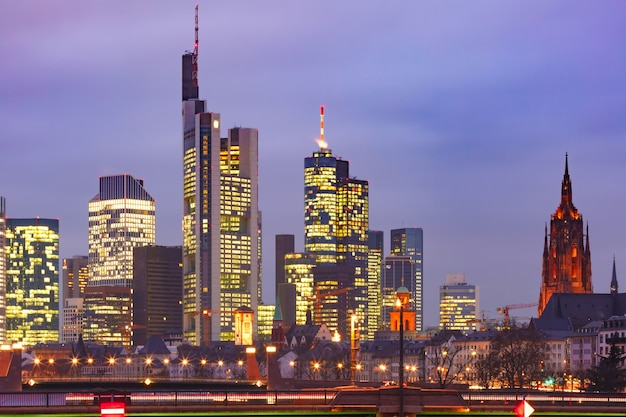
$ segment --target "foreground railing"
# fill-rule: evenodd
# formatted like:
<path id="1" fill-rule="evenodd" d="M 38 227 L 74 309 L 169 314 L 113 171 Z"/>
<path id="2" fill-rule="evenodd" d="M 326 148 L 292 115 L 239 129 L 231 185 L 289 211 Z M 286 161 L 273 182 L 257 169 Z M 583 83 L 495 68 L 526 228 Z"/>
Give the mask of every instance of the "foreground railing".
<path id="1" fill-rule="evenodd" d="M 336 391 L 327 390 L 315 391 L 260 391 L 191 391 L 179 392 L 149 391 L 122 393 L 118 392 L 110 393 L 77 392 L 69 393 L 50 392 L 32 393 L 27 392 L 17 393 L 0 393 L 0 408 L 5 407 L 55 407 L 94 406 L 104 402 L 121 401 L 130 406 L 181 406 L 222 406 L 235 404 L 243 406 L 268 405 L 283 406 L 295 405 L 305 407 L 328 406 L 336 395 Z"/>
<path id="2" fill-rule="evenodd" d="M 461 393 L 462 398 L 466 401 L 470 407 L 480 405 L 495 405 L 505 403 L 513 403 L 524 400 L 534 404 L 551 405 L 567 407 L 586 406 L 611 407 L 619 406 L 622 407 L 626 406 L 626 394 L 620 393 L 567 392 L 543 392 L 539 391 L 519 392 L 509 392 L 497 390 L 480 390 Z"/>

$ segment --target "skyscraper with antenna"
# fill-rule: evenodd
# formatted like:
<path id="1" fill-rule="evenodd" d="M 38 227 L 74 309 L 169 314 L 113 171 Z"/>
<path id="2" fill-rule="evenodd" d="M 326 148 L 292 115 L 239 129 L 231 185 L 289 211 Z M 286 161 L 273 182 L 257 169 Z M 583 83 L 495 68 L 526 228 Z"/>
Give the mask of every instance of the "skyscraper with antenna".
<path id="1" fill-rule="evenodd" d="M 234 312 L 241 307 L 248 307 L 256 311 L 260 295 L 260 214 L 258 208 L 258 130 L 253 128 L 231 128 L 226 138 L 221 137 L 220 113 L 207 112 L 205 100 L 199 100 L 198 63 L 199 38 L 198 33 L 198 5 L 195 10 L 195 40 L 193 50 L 182 55 L 183 177 L 183 217 L 182 221 L 183 241 L 183 331 L 185 339 L 198 345 L 221 340 L 235 340 Z M 256 335 L 256 323 L 244 323 L 243 328 Z"/>
<path id="2" fill-rule="evenodd" d="M 326 140 L 324 122 L 325 108 L 320 106 L 320 136 L 317 141 L 319 149 L 304 160 L 304 222 L 305 252 L 314 256 L 316 266 L 313 271 L 316 305 L 322 307 L 316 309 L 322 317 L 312 317 L 317 324 L 325 321 L 331 330 L 336 330 L 346 339 L 350 333 L 350 315 L 357 315 L 362 331 L 362 336 L 365 340 L 370 336 L 367 332 L 367 314 L 368 308 L 367 285 L 369 210 L 369 185 L 367 181 L 354 178 L 349 176 L 349 162 L 335 157 Z"/>

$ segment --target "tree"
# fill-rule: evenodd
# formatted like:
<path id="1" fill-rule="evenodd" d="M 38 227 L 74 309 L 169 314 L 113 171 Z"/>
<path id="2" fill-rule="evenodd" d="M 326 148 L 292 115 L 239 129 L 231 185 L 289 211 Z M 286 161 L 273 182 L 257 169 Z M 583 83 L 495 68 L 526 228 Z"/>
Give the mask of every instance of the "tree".
<path id="1" fill-rule="evenodd" d="M 545 341 L 545 335 L 541 332 L 533 329 L 518 327 L 511 327 L 511 328 L 499 331 L 495 336 L 491 344 L 491 351 L 497 353 L 495 359 L 500 368 L 499 379 L 503 385 L 512 388 L 522 388 L 526 386 L 530 386 L 530 382 L 539 378 L 541 374 L 540 364 L 547 350 L 547 345 Z"/>
<path id="2" fill-rule="evenodd" d="M 605 357 L 598 355 L 601 358 L 599 364 L 592 367 L 588 372 L 587 377 L 589 381 L 588 390 L 611 392 L 618 392 L 623 390 L 626 386 L 626 370 L 620 368 L 624 358 L 623 349 L 616 345 L 624 341 L 616 335 L 612 337 L 608 338 L 610 347 L 609 355 Z"/>
<path id="3" fill-rule="evenodd" d="M 492 351 L 480 358 L 478 360 L 475 366 L 477 382 L 481 387 L 489 388 L 493 385 L 494 381 L 499 377 L 500 371 L 499 357 L 498 352 Z"/>
<path id="4" fill-rule="evenodd" d="M 431 368 L 431 377 L 441 388 L 445 388 L 456 380 L 460 373 L 465 372 L 466 368 L 476 360 L 476 352 L 469 353 L 454 344 L 455 336 L 442 333 L 433 338 L 427 347 L 427 354 L 426 359 L 428 363 L 428 367 Z"/>

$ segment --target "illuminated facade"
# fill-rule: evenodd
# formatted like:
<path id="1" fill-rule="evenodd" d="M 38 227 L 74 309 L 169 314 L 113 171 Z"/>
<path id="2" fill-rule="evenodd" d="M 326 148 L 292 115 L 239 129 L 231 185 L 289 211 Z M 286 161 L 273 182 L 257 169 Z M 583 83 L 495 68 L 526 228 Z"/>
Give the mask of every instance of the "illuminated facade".
<path id="1" fill-rule="evenodd" d="M 107 286 L 132 287 L 133 269 L 133 247 L 151 245 L 155 244 L 155 201 L 146 191 L 143 184 L 143 180 L 138 180 L 127 174 L 107 176 L 99 178 L 99 193 L 89 201 L 89 277 L 88 286 Z"/>
<path id="2" fill-rule="evenodd" d="M 132 325 L 132 301 L 129 293 L 115 288 L 131 289 L 133 285 L 133 251 L 135 247 L 155 245 L 155 201 L 144 188 L 143 180 L 138 180 L 127 174 L 103 177 L 99 178 L 99 193 L 89 201 L 89 241 L 88 258 L 89 278 L 85 293 L 85 335 L 87 339 L 104 343 L 122 344 L 126 345 L 130 343 L 130 335 L 127 329 Z"/>
<path id="3" fill-rule="evenodd" d="M 350 329 L 350 316 L 356 315 L 358 322 L 362 324 L 361 337 L 366 340 L 370 337 L 368 333 L 367 316 L 369 303 L 368 296 L 368 272 L 369 187 L 368 182 L 349 177 L 349 162 L 334 157 L 324 138 L 324 110 L 323 105 L 320 110 L 320 138 L 318 142 L 320 149 L 304 160 L 304 222 L 305 252 L 314 255 L 316 260 L 316 268 L 313 272 L 314 278 L 314 296 L 318 305 L 322 303 L 325 308 L 312 315 L 317 324 L 325 323 L 332 331 L 338 330 L 344 338 L 348 337 Z M 337 323 L 338 328 L 326 321 L 326 317 Z M 332 265 L 337 265 L 335 277 L 332 276 Z M 341 291 L 341 295 L 337 297 L 336 291 Z M 346 305 L 341 305 L 345 297 Z M 338 318 L 333 312 L 341 314 Z M 318 270 L 323 266 L 325 270 Z"/>
<path id="4" fill-rule="evenodd" d="M 382 307 L 381 318 L 382 320 L 380 328 L 386 329 L 390 329 L 390 313 L 396 309 L 395 305 L 397 297 L 398 288 L 407 288 L 411 295 L 411 303 L 413 302 L 412 298 L 413 292 L 409 287 L 412 282 L 415 275 L 415 264 L 411 257 L 407 256 L 397 256 L 391 255 L 384 259 L 383 277 L 381 287 Z M 416 312 L 412 307 L 411 311 Z"/>
<path id="5" fill-rule="evenodd" d="M 29 346 L 39 343 L 59 342 L 59 222 L 55 219 L 8 219 L 6 221 L 6 341 L 17 341 Z"/>
<path id="6" fill-rule="evenodd" d="M 75 343 L 83 333 L 84 309 L 84 298 L 64 298 L 62 308 L 62 319 L 61 326 L 60 343 Z"/>
<path id="7" fill-rule="evenodd" d="M 411 303 L 415 313 L 415 329 L 419 332 L 423 330 L 423 228 L 403 228 L 391 230 L 391 247 L 390 254 L 398 256 L 408 256 L 412 259 L 414 266 L 414 277 L 411 281 L 407 281 L 405 285 L 411 292 Z"/>
<path id="8" fill-rule="evenodd" d="M 0 344 L 7 344 L 6 333 L 6 248 L 6 202 L 4 197 L 0 196 Z"/>
<path id="9" fill-rule="evenodd" d="M 313 290 L 314 290 L 313 275 L 312 271 L 315 266 L 315 255 L 306 253 L 289 253 L 285 255 L 284 264 L 285 275 L 287 283 L 295 285 L 296 300 L 295 302 L 296 306 L 295 321 L 296 325 L 303 325 L 307 323 L 307 314 L 311 313 Z M 290 325 L 294 323 L 286 323 Z"/>
<path id="10" fill-rule="evenodd" d="M 337 220 L 338 213 L 337 202 L 337 186 L 338 168 L 340 173 L 345 170 L 343 177 L 347 177 L 347 161 L 339 161 L 332 155 L 332 151 L 328 149 L 321 149 L 310 157 L 305 158 L 304 180 L 305 186 L 304 192 L 305 252 L 316 255 L 316 264 L 336 264 L 337 250 Z"/>
<path id="11" fill-rule="evenodd" d="M 479 291 L 478 286 L 466 284 L 464 274 L 446 274 L 446 284 L 440 287 L 440 328 L 443 330 L 457 330 L 469 332 L 478 318 L 477 313 L 479 310 Z"/>
<path id="12" fill-rule="evenodd" d="M 78 256 L 78 255 L 71 258 L 64 258 L 62 267 L 63 301 L 68 298 L 81 298 L 84 294 L 84 289 L 87 285 L 89 277 L 88 268 L 88 256 Z"/>
<path id="13" fill-rule="evenodd" d="M 368 233 L 368 278 L 367 285 L 368 289 L 367 294 L 368 295 L 367 332 L 368 337 L 372 340 L 376 331 L 379 330 L 382 323 L 382 318 L 381 314 L 382 308 L 381 285 L 383 274 L 384 235 L 382 231 L 369 230 Z"/>
<path id="14" fill-rule="evenodd" d="M 542 267 L 542 283 L 538 306 L 538 314 L 540 317 L 550 298 L 553 293 L 592 293 L 591 264 L 588 225 L 585 233 L 582 216 L 573 204 L 571 183 L 568 171 L 568 159 L 566 153 L 565 168 L 561 191 L 561 202 L 555 213 L 551 216 L 549 238 L 547 227 L 545 231 Z"/>
<path id="15" fill-rule="evenodd" d="M 194 52 L 183 55 L 182 93 L 183 119 L 183 303 L 184 318 L 183 329 L 185 339 L 198 345 L 212 341 L 235 341 L 234 313 L 238 308 L 247 307 L 256 310 L 261 293 L 260 247 L 261 243 L 261 221 L 258 205 L 258 130 L 249 128 L 230 128 L 227 138 L 220 138 L 220 114 L 205 112 L 206 102 L 199 99 L 199 90 L 197 84 L 197 44 Z M 211 311 L 207 325 L 202 324 L 204 310 Z M 255 323 L 252 335 L 258 334 Z"/>
<path id="16" fill-rule="evenodd" d="M 89 276 L 88 269 L 88 257 L 76 255 L 71 258 L 64 258 L 62 264 L 61 318 L 60 343 L 69 343 L 76 342 L 78 338 L 83 332 L 84 308 L 84 294 L 88 281 Z"/>
<path id="17" fill-rule="evenodd" d="M 260 341 L 269 342 L 271 338 L 272 332 L 273 318 L 275 314 L 275 305 L 259 303 L 257 310 L 257 316 L 258 340 Z"/>

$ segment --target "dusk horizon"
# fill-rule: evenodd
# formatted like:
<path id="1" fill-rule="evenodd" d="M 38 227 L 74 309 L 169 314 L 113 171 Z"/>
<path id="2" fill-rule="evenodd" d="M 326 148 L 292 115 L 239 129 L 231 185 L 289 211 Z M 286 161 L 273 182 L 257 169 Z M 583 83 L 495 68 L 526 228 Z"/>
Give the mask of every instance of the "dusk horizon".
<path id="1" fill-rule="evenodd" d="M 552 1 L 540 3 L 480 1 L 469 4 L 405 3 L 391 7 L 368 1 L 356 7 L 328 2 L 297 5 L 279 1 L 238 5 L 199 3 L 199 99 L 207 101 L 207 110 L 221 114 L 222 134 L 235 125 L 259 129 L 259 203 L 263 227 L 263 302 L 274 304 L 274 237 L 278 234 L 295 234 L 296 252 L 304 251 L 303 187 L 304 160 L 318 149 L 320 104 L 325 106 L 325 138 L 334 155 L 350 161 L 350 176 L 369 181 L 369 228 L 385 233 L 384 255 L 389 255 L 389 230 L 416 226 L 424 230 L 423 304 L 425 328 L 439 325 L 439 289 L 448 274 L 464 272 L 467 282 L 480 287 L 479 315 L 501 319 L 498 308 L 513 304 L 538 303 L 545 229 L 559 204 L 567 153 L 574 203 L 589 230 L 593 292 L 609 293 L 614 258 L 619 282 L 626 263 L 625 223 L 621 214 L 626 211 L 626 190 L 618 184 L 626 175 L 626 77 L 626 55 L 622 52 L 626 31 L 626 4 L 612 0 L 598 5 Z M 98 177 L 126 173 L 144 180 L 145 189 L 156 199 L 156 244 L 181 246 L 182 192 L 181 54 L 194 47 L 194 2 L 137 2 L 118 4 L 60 1 L 49 5 L 29 1 L 4 5 L 0 23 L 2 70 L 0 93 L 2 152 L 0 195 L 6 198 L 8 218 L 59 218 L 61 259 L 88 253 L 88 201 L 98 193 Z M 536 308 L 511 311 L 513 317 L 537 316 Z"/>

